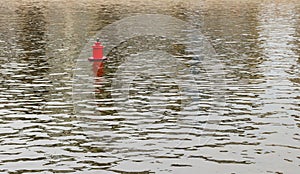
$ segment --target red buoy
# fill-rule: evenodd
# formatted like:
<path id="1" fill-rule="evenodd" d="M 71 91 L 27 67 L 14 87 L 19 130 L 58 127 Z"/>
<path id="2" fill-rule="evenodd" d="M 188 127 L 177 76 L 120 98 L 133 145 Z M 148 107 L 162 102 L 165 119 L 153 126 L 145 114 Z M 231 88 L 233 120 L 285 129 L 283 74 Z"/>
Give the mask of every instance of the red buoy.
<path id="1" fill-rule="evenodd" d="M 103 47 L 99 41 L 99 39 L 97 39 L 97 40 L 92 47 L 93 49 L 93 57 L 91 57 L 87 60 L 92 61 L 103 61 L 107 58 L 103 57 L 103 51 L 104 45 Z"/>

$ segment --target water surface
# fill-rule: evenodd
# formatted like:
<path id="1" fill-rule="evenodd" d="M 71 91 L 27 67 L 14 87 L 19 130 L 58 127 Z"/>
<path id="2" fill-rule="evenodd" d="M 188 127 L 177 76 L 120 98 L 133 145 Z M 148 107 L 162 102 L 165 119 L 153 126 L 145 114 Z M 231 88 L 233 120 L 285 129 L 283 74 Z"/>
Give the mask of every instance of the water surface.
<path id="1" fill-rule="evenodd" d="M 299 121 L 300 89 L 299 26 L 300 4 L 296 1 L 235 1 L 231 0 L 183 1 L 87 1 L 74 0 L 66 2 L 52 1 L 11 1 L 5 0 L 0 3 L 0 145 L 0 172 L 5 173 L 254 173 L 297 173 L 300 164 Z M 110 59 L 105 64 L 104 72 L 94 77 L 92 63 L 81 61 L 80 57 L 91 39 L 106 27 L 122 20 L 147 14 L 170 16 L 170 28 L 162 31 L 167 36 L 159 36 L 158 33 L 127 38 L 108 53 Z M 172 19 L 182 21 L 183 28 L 176 28 L 184 33 L 178 35 L 172 25 Z M 211 57 L 201 58 L 200 53 L 208 55 L 208 49 Z M 156 31 L 155 28 L 144 28 L 148 31 Z M 203 43 L 207 43 L 212 47 L 203 47 Z"/>

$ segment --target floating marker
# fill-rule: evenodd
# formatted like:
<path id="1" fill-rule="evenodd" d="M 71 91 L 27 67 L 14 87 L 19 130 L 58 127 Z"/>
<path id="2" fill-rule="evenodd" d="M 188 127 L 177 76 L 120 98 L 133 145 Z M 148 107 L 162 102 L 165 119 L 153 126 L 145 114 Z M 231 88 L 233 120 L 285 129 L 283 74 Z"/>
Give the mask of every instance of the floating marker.
<path id="1" fill-rule="evenodd" d="M 100 40 L 99 42 L 99 38 L 98 38 L 92 47 L 93 49 L 93 57 L 91 57 L 87 60 L 92 61 L 102 61 L 106 60 L 106 57 L 103 57 L 103 50 L 104 46 L 102 46 Z"/>

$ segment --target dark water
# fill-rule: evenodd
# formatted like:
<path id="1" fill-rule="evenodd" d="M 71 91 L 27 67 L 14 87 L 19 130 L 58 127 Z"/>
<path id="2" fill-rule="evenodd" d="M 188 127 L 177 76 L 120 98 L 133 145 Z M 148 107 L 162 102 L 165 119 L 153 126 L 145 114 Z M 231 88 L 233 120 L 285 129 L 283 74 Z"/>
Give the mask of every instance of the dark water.
<path id="1" fill-rule="evenodd" d="M 201 1 L 84 1 L 76 0 L 64 2 L 46 0 L 40 1 L 15 1 L 1 0 L 0 5 L 0 133 L 0 173 L 223 173 L 298 173 L 300 165 L 300 137 L 299 133 L 300 99 L 300 41 L 300 1 L 256 1 L 252 0 L 238 1 L 231 0 L 217 1 L 213 0 Z M 105 64 L 104 73 L 93 74 L 92 63 L 86 61 L 85 56 L 90 54 L 90 41 L 98 35 L 104 43 L 109 60 Z M 141 33 L 132 37 L 118 38 L 129 33 Z M 116 46 L 108 45 L 113 40 L 122 41 Z"/>

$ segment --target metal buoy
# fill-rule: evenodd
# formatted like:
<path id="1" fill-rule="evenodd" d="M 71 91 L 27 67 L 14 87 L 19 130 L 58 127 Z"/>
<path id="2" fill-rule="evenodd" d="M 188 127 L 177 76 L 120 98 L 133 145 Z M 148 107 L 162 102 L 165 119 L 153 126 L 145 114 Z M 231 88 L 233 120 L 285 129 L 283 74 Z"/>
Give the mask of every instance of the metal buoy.
<path id="1" fill-rule="evenodd" d="M 106 60 L 106 57 L 103 56 L 103 50 L 104 46 L 102 46 L 100 40 L 99 42 L 99 38 L 98 38 L 92 47 L 93 49 L 93 57 L 91 57 L 87 60 L 92 61 L 102 61 Z"/>

